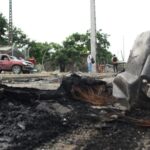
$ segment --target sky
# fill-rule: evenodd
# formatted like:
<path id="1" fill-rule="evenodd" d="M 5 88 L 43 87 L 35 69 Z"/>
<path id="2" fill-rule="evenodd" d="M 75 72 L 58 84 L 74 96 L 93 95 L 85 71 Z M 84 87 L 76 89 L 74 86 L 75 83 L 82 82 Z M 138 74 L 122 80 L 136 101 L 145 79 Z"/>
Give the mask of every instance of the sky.
<path id="1" fill-rule="evenodd" d="M 73 33 L 86 33 L 86 31 L 90 29 L 90 0 L 12 0 L 13 20 L 13 25 L 21 29 L 31 40 L 35 40 L 38 42 L 55 42 L 61 44 L 64 39 Z M 122 60 L 121 53 L 123 53 L 125 60 L 127 60 L 131 49 L 137 36 L 142 32 L 150 30 L 150 21 L 149 17 L 150 11 L 149 7 L 150 1 L 148 0 L 95 0 L 96 10 L 96 30 L 102 29 L 102 32 L 110 35 L 108 39 L 111 45 L 109 50 L 112 54 L 116 54 L 120 60 Z M 0 12 L 9 20 L 9 0 L 0 0 Z"/>

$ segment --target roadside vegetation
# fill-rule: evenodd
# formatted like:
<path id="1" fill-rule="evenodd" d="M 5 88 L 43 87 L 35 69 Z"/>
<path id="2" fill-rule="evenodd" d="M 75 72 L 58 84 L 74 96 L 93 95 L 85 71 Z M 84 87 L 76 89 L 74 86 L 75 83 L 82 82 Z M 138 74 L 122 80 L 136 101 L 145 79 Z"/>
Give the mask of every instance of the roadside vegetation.
<path id="1" fill-rule="evenodd" d="M 85 71 L 86 69 L 86 61 L 87 53 L 90 49 L 90 31 L 87 30 L 87 32 L 83 34 L 77 32 L 70 35 L 62 42 L 62 44 L 51 42 L 49 43 L 45 42 L 43 43 L 31 40 L 30 39 L 22 30 L 16 27 L 13 27 L 13 39 L 15 55 L 19 55 L 21 53 L 26 55 L 26 51 L 29 51 L 28 56 L 29 57 L 34 56 L 38 64 L 39 64 L 43 65 L 45 70 L 59 70 L 62 72 L 70 70 L 80 70 Z M 108 40 L 109 35 L 105 33 L 102 32 L 102 30 L 98 30 L 96 36 L 97 40 L 97 64 L 106 63 L 110 63 L 111 61 L 112 54 L 108 50 L 110 44 Z M 9 40 L 8 35 L 9 32 L 8 27 L 8 23 L 7 19 L 2 15 L 4 14 L 0 14 L 0 46 L 4 46 L 9 44 Z"/>

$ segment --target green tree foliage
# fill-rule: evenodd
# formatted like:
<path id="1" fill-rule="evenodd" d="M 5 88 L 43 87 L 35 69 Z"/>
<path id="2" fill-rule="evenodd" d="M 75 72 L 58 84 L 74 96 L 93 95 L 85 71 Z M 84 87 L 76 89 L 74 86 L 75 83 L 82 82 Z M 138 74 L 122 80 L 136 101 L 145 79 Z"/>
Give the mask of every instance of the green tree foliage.
<path id="1" fill-rule="evenodd" d="M 26 37 L 28 36 L 24 33 L 23 32 L 22 30 L 16 27 L 13 27 L 13 44 L 15 44 L 15 48 L 20 48 L 24 47 L 24 46 L 29 44 L 29 38 Z M 9 33 L 8 35 L 9 31 L 8 26 L 8 22 L 2 14 L 0 14 L 0 45 L 8 45 L 9 41 L 7 40 L 9 39 L 8 37 Z"/>
<path id="2" fill-rule="evenodd" d="M 37 62 L 37 63 L 41 63 L 42 65 L 42 59 L 44 53 L 46 53 L 44 52 L 48 50 L 50 46 L 49 45 L 48 43 L 42 43 L 33 41 L 29 43 L 30 51 L 30 57 L 34 56 L 36 58 Z"/>
<path id="3" fill-rule="evenodd" d="M 26 34 L 20 29 L 15 27 L 13 29 L 13 44 L 14 42 L 17 48 L 21 48 L 26 45 L 28 45 L 30 41 Z"/>
<path id="4" fill-rule="evenodd" d="M 60 71 L 63 72 L 65 71 L 66 66 L 70 65 L 72 69 L 75 64 L 76 66 L 81 65 L 82 58 L 85 54 L 87 50 L 85 43 L 85 35 L 81 35 L 78 33 L 74 33 L 74 34 L 70 36 L 64 41 L 62 46 L 56 43 L 50 43 L 48 48 L 47 46 L 45 50 L 46 52 L 45 62 L 46 61 L 50 61 L 51 65 L 56 69 L 56 66 L 59 66 Z M 49 54 L 48 49 L 51 49 L 55 50 L 56 51 L 52 53 L 51 50 Z"/>
<path id="5" fill-rule="evenodd" d="M 7 45 L 8 43 L 8 38 L 6 34 L 7 33 L 7 29 L 8 25 L 7 21 L 4 16 L 0 13 L 0 45 Z"/>
<path id="6" fill-rule="evenodd" d="M 51 64 L 54 66 L 59 66 L 60 71 L 63 72 L 65 71 L 65 67 L 67 63 L 68 58 L 67 57 L 65 54 L 65 50 L 61 47 L 63 46 L 58 47 L 56 48 L 56 52 L 52 54 L 52 60 L 51 58 L 52 61 L 50 62 L 54 62 Z"/>
<path id="7" fill-rule="evenodd" d="M 107 40 L 108 36 L 107 34 L 101 33 L 101 31 L 100 29 L 97 33 L 96 38 L 97 36 L 97 63 L 110 63 L 111 61 L 112 56 L 111 52 L 108 51 L 108 49 L 110 45 L 109 41 Z"/>
<path id="8" fill-rule="evenodd" d="M 73 66 L 79 67 L 81 64 L 83 60 L 84 59 L 82 59 L 87 52 L 88 48 L 87 50 L 86 39 L 86 35 L 81 34 L 77 33 L 75 33 L 73 34 L 67 38 L 66 39 L 63 43 L 64 51 L 65 49 L 65 54 L 68 59 L 67 58 L 67 63 L 72 65 Z"/>
<path id="9" fill-rule="evenodd" d="M 80 68 L 86 63 L 87 51 L 91 50 L 90 49 L 90 32 L 87 31 L 86 34 L 73 33 L 73 34 L 66 38 L 66 39 L 63 43 L 63 47 L 56 52 L 55 57 L 56 62 L 58 65 L 62 65 L 63 63 L 63 69 L 61 70 L 65 70 L 66 65 L 68 66 L 69 63 L 69 69 L 74 69 L 74 67 L 79 68 Z M 108 37 L 108 35 L 103 33 L 102 34 L 100 29 L 97 33 L 96 38 L 97 36 L 97 50 L 96 48 L 97 54 L 97 63 L 103 63 L 110 62 L 111 60 L 112 55 L 107 49 L 109 48 L 110 44 L 107 39 Z"/>
<path id="10" fill-rule="evenodd" d="M 48 42 L 43 43 L 34 41 L 30 41 L 30 40 L 27 36 L 22 30 L 15 27 L 13 27 L 13 43 L 15 43 L 16 48 L 19 49 L 24 48 L 22 47 L 27 46 L 30 50 L 30 56 L 34 56 L 36 59 L 38 64 L 39 63 L 43 63 L 43 57 L 45 62 L 50 61 L 52 66 L 59 66 L 60 70 L 64 72 L 67 67 L 70 69 L 73 68 L 82 68 L 83 65 L 87 65 L 86 64 L 87 51 L 90 51 L 90 33 L 88 30 L 85 34 L 75 33 L 69 36 L 64 40 L 62 45 L 60 45 L 56 43 L 46 43 Z M 110 44 L 108 40 L 107 41 L 108 35 L 101 32 L 103 31 L 99 30 L 96 34 L 97 48 L 96 50 L 97 52 L 96 60 L 98 64 L 103 62 L 107 63 L 111 61 L 112 54 L 108 50 Z M 8 25 L 7 21 L 1 13 L 0 15 L 0 45 L 8 44 Z M 56 53 L 49 52 L 50 49 L 54 49 Z M 45 55 L 45 57 L 42 56 Z"/>

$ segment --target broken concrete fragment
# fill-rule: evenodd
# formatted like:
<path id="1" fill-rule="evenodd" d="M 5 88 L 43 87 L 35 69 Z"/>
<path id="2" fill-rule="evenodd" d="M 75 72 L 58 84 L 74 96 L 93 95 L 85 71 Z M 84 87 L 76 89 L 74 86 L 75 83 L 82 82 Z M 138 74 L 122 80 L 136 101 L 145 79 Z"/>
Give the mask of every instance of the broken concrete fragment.
<path id="1" fill-rule="evenodd" d="M 150 62 L 150 31 L 146 32 L 144 32 L 139 35 L 136 39 L 130 54 L 127 64 L 126 71 L 117 75 L 114 79 L 113 82 L 113 96 L 114 96 L 119 99 L 123 99 L 128 101 L 131 106 L 137 103 L 138 98 L 139 100 L 141 90 L 143 85 L 142 84 L 142 80 L 146 80 L 150 81 L 150 70 L 149 66 Z"/>
<path id="2" fill-rule="evenodd" d="M 64 106 L 58 103 L 54 103 L 53 105 L 52 103 L 52 106 L 56 112 L 57 112 L 63 115 L 72 111 L 72 109 Z"/>
<path id="3" fill-rule="evenodd" d="M 25 124 L 24 122 L 18 122 L 17 125 L 19 127 L 23 130 L 25 130 L 26 129 Z"/>
<path id="4" fill-rule="evenodd" d="M 47 105 L 47 103 L 46 102 L 42 102 L 38 105 L 37 105 L 36 109 L 38 110 L 45 111 L 49 113 L 53 113 L 51 112 L 56 113 L 60 113 L 58 114 L 63 115 L 67 113 L 72 111 L 72 109 L 64 106 L 58 103 L 52 103 L 51 105 Z"/>
<path id="5" fill-rule="evenodd" d="M 128 110 L 129 107 L 128 104 L 124 105 L 120 103 L 115 103 L 114 106 L 116 109 L 124 111 Z M 123 103 L 123 102 L 122 101 L 122 103 Z"/>
<path id="6" fill-rule="evenodd" d="M 52 106 L 47 105 L 47 103 L 46 102 L 42 102 L 36 106 L 36 109 L 40 111 L 45 111 L 49 113 L 51 112 L 52 113 L 53 112 L 54 114 L 54 110 L 50 107 Z"/>

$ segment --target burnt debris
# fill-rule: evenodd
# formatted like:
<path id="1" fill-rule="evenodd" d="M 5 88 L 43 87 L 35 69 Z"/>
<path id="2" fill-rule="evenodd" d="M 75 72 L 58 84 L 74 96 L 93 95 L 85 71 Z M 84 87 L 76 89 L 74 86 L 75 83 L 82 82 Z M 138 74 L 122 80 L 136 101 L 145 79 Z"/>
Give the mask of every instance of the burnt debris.
<path id="1" fill-rule="evenodd" d="M 149 126 L 148 118 L 144 117 L 149 115 L 149 111 L 144 112 L 139 109 L 135 109 L 125 114 L 121 111 L 112 107 L 116 100 L 113 98 L 111 93 L 112 87 L 104 81 L 89 77 L 82 77 L 76 74 L 72 74 L 71 76 L 63 78 L 60 87 L 55 90 L 41 90 L 33 88 L 28 88 L 10 87 L 0 84 L 0 150 L 35 150 L 40 146 L 48 142 L 49 149 L 53 149 L 53 146 L 60 140 L 72 144 L 78 149 L 82 148 L 89 149 L 100 147 L 102 149 L 109 149 L 109 145 L 113 149 L 126 149 L 133 150 L 141 140 L 142 136 L 147 134 L 148 129 L 141 129 L 137 126 L 133 125 L 145 126 Z M 93 133 L 89 140 L 84 139 L 76 141 L 74 138 L 74 134 L 88 134 L 89 131 Z M 126 140 L 129 144 L 127 149 Z M 141 117 L 146 119 L 141 121 Z M 117 145 L 117 142 L 122 142 L 122 143 Z M 136 136 L 137 140 L 133 140 Z M 139 113 L 143 113 L 143 116 Z M 68 140 L 68 134 L 70 138 Z M 120 141 L 120 137 L 123 139 Z"/>
<path id="2" fill-rule="evenodd" d="M 85 101 L 95 105 L 107 105 L 112 103 L 116 100 L 114 99 L 116 98 L 112 97 L 112 87 L 109 85 L 104 81 L 96 79 L 89 77 L 82 77 L 76 74 L 72 74 L 72 75 L 68 77 L 64 77 L 61 84 L 59 88 L 55 90 L 41 90 L 33 88 L 27 88 L 11 87 L 5 86 L 5 89 L 3 84 L 2 86 L 1 84 L 1 90 L 3 87 L 2 94 L 2 95 L 6 96 L 11 99 L 14 98 L 15 100 L 22 101 L 22 103 L 29 103 L 33 100 L 37 100 L 35 99 L 42 100 L 48 100 L 54 98 L 54 99 L 64 98 L 70 98 L 72 99 Z"/>
<path id="3" fill-rule="evenodd" d="M 96 79 L 89 77 L 82 77 L 76 74 L 73 74 L 69 77 L 64 78 L 60 87 L 59 87 L 57 92 L 60 93 L 58 92 L 64 91 L 64 92 L 66 96 L 74 99 L 79 100 L 85 101 L 95 105 L 107 105 L 113 103 L 115 100 L 114 96 L 113 98 L 111 93 L 112 89 L 113 88 L 104 81 Z"/>

